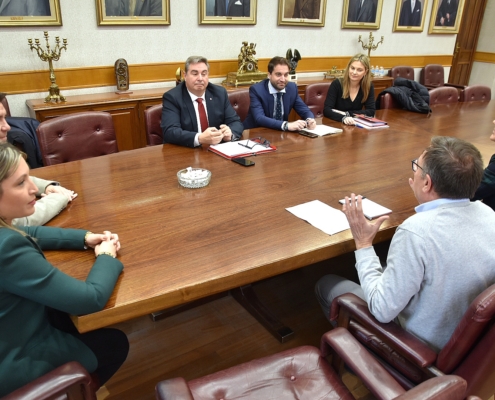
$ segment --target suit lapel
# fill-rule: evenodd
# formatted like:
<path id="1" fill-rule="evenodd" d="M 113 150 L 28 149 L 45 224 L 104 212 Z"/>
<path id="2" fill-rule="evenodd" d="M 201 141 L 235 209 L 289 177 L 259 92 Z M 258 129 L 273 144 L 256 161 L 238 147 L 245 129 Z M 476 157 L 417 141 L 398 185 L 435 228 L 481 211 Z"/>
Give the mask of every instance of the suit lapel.
<path id="1" fill-rule="evenodd" d="M 210 128 L 211 127 L 215 126 L 219 129 L 219 126 L 216 126 L 216 110 L 217 111 L 221 108 L 223 111 L 223 105 L 222 107 L 218 104 L 218 100 L 214 97 L 213 93 L 209 90 L 209 85 L 211 84 L 208 84 L 208 85 L 205 92 L 205 99 L 207 107 L 207 115 Z"/>
<path id="2" fill-rule="evenodd" d="M 183 104 L 185 104 L 188 114 L 189 112 L 190 119 L 192 122 L 193 130 L 197 132 L 198 132 L 198 127 L 195 109 L 190 96 L 187 90 L 186 86 L 184 82 L 181 83 L 182 87 L 182 96 Z"/>
<path id="3" fill-rule="evenodd" d="M 140 16 L 144 1 L 145 0 L 136 0 L 136 2 L 134 12 L 134 16 Z"/>
<path id="4" fill-rule="evenodd" d="M 275 104 L 274 95 L 269 92 L 268 84 L 269 80 L 267 78 L 264 83 L 266 93 L 268 93 L 268 101 L 267 105 L 268 109 L 266 111 L 267 114 L 273 117 L 275 109 L 274 111 Z"/>
<path id="5" fill-rule="evenodd" d="M 0 6 L 0 13 L 5 9 L 10 2 L 12 0 L 3 0 L 2 4 Z"/>

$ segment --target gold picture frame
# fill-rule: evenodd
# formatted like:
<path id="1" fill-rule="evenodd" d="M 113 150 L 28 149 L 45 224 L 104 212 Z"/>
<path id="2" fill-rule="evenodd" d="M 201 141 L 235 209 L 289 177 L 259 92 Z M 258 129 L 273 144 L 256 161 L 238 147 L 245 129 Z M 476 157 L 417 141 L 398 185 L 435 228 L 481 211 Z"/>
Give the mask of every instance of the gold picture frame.
<path id="1" fill-rule="evenodd" d="M 62 26 L 62 20 L 60 10 L 60 0 L 12 0 L 0 2 L 0 26 Z"/>
<path id="2" fill-rule="evenodd" d="M 411 0 L 396 0 L 396 9 L 394 21 L 393 31 L 422 32 L 424 29 L 424 25 L 428 0 L 415 0 L 414 9 L 412 9 Z"/>
<path id="3" fill-rule="evenodd" d="M 321 27 L 325 26 L 325 22 L 326 6 L 327 0 L 279 0 L 278 25 L 291 25 L 302 26 Z"/>
<path id="4" fill-rule="evenodd" d="M 226 0 L 199 0 L 199 24 L 214 24 L 237 25 L 256 25 L 257 5 L 257 0 L 229 0 L 228 6 Z"/>
<path id="5" fill-rule="evenodd" d="M 126 0 L 123 2 L 120 0 L 96 0 L 97 20 L 98 25 L 170 25 L 170 0 L 138 0 L 135 2 L 134 11 L 130 11 L 131 0 Z"/>
<path id="6" fill-rule="evenodd" d="M 458 34 L 465 0 L 441 0 L 433 0 L 430 22 L 428 33 L 431 34 Z M 452 15 L 446 11 L 455 9 L 455 16 Z M 450 19 L 450 22 L 446 19 Z"/>
<path id="7" fill-rule="evenodd" d="M 379 29 L 380 27 L 383 0 L 344 0 L 344 6 L 342 16 L 342 28 L 363 29 Z"/>

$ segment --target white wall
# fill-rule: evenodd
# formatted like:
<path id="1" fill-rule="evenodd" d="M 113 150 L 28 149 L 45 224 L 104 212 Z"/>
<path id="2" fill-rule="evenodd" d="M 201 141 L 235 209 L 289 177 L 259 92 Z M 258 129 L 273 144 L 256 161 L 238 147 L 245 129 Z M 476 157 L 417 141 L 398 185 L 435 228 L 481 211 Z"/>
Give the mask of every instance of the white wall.
<path id="1" fill-rule="evenodd" d="M 283 26 L 277 26 L 278 0 L 258 0 L 257 25 L 248 26 L 216 25 L 198 25 L 198 0 L 170 0 L 171 25 L 159 27 L 138 27 L 134 26 L 102 27 L 97 26 L 94 0 L 60 0 L 63 27 L 43 27 L 1 28 L 2 56 L 0 71 L 47 70 L 47 64 L 41 62 L 37 56 L 28 49 L 27 38 L 43 38 L 42 30 L 48 30 L 52 38 L 57 35 L 68 40 L 68 50 L 62 54 L 61 60 L 55 63 L 55 69 L 72 67 L 113 65 L 116 59 L 125 58 L 129 64 L 178 61 L 183 61 L 190 55 L 199 54 L 211 59 L 236 59 L 243 40 L 257 43 L 257 57 L 268 58 L 277 55 L 284 55 L 288 48 L 297 48 L 303 57 L 334 56 L 352 55 L 362 50 L 357 40 L 359 35 L 368 36 L 369 29 L 341 29 L 343 0 L 327 0 L 325 27 L 319 28 Z M 377 41 L 383 35 L 385 40 L 373 54 L 386 55 L 413 55 L 452 54 L 456 35 L 427 35 L 432 3 L 428 2 L 424 32 L 392 32 L 396 0 L 384 0 L 380 30 L 373 31 Z M 8 96 L 14 116 L 28 115 L 24 104 L 25 100 L 45 97 L 45 92 Z M 114 87 L 105 88 L 62 91 L 66 95 L 113 91 Z M 136 90 L 151 85 L 131 85 L 131 89 Z M 161 83 L 152 86 L 165 86 Z"/>

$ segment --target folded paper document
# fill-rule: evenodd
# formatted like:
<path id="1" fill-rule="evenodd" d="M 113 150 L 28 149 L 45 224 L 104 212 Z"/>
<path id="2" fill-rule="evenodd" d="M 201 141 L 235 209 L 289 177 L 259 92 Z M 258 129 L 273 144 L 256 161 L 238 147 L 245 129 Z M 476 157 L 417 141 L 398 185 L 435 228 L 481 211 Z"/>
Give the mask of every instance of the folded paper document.
<path id="1" fill-rule="evenodd" d="M 392 212 L 393 211 L 372 201 L 366 198 L 362 198 L 362 206 L 365 217 L 371 220 L 372 219 Z M 344 204 L 345 203 L 345 199 L 341 199 L 338 203 Z"/>

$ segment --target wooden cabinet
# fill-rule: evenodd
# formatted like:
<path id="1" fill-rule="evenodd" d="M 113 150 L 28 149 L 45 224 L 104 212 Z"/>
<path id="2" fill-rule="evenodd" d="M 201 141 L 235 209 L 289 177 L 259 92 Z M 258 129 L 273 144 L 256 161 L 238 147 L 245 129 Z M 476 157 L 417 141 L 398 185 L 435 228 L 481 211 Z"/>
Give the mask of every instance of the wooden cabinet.
<path id="1" fill-rule="evenodd" d="M 130 94 L 119 95 L 114 92 L 90 95 L 67 96 L 67 101 L 63 103 L 44 103 L 42 99 L 36 100 L 30 100 L 26 101 L 31 117 L 41 122 L 55 117 L 72 113 L 87 111 L 105 111 L 112 115 L 119 151 L 130 150 L 146 146 L 146 136 L 144 110 L 156 104 L 161 104 L 163 93 L 172 87 L 132 91 Z M 392 77 L 373 78 L 376 96 L 386 88 L 392 86 Z M 327 81 L 320 78 L 301 78 L 298 82 L 298 89 L 300 96 L 304 101 L 304 93 L 308 84 Z M 246 88 L 241 86 L 237 88 L 227 87 L 228 92 Z M 298 117 L 294 112 L 290 119 L 294 121 Z"/>

